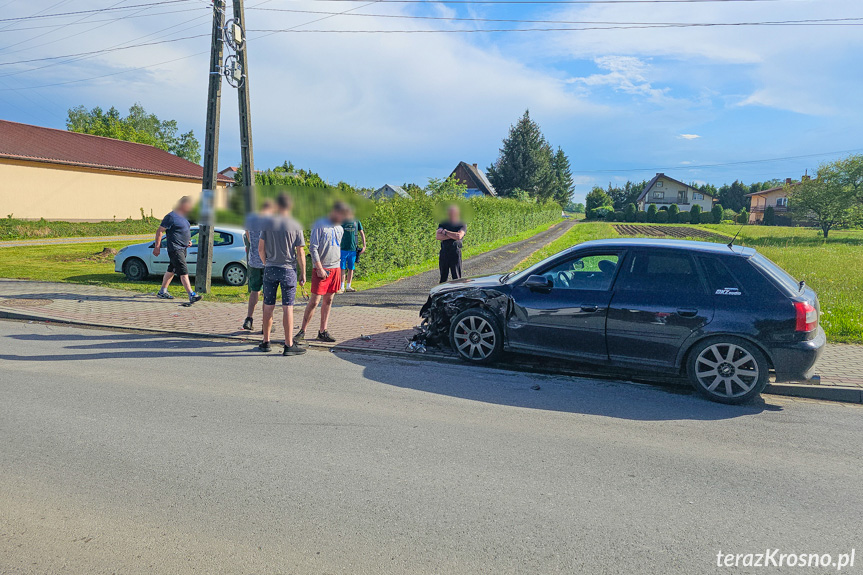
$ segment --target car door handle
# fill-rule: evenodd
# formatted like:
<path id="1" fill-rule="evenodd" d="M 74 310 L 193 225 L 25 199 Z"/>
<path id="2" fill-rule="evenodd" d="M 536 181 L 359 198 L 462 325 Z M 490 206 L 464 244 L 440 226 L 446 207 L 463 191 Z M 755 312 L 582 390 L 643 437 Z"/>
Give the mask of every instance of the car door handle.
<path id="1" fill-rule="evenodd" d="M 598 310 L 598 306 L 593 305 L 595 306 L 582 306 L 580 311 L 590 313 L 595 312 Z"/>
<path id="2" fill-rule="evenodd" d="M 677 314 L 683 317 L 687 317 L 689 318 L 696 317 L 698 313 L 698 309 L 687 308 L 677 309 Z"/>

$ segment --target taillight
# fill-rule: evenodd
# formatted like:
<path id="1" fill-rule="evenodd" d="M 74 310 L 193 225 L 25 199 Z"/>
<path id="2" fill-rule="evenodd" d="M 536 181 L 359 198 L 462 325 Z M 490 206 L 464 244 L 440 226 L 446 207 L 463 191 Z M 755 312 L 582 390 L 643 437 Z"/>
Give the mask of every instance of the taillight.
<path id="1" fill-rule="evenodd" d="M 795 330 L 798 332 L 809 332 L 815 330 L 818 325 L 818 313 L 814 306 L 808 302 L 794 302 L 796 313 L 796 326 Z"/>

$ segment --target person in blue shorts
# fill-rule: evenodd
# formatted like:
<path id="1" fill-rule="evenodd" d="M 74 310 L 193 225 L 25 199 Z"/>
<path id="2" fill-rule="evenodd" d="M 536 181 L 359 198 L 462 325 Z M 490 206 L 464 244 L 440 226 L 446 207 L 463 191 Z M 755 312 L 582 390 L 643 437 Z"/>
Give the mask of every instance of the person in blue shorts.
<path id="1" fill-rule="evenodd" d="M 339 293 L 350 292 L 357 292 L 351 285 L 354 273 L 359 255 L 365 251 L 367 246 L 365 232 L 360 221 L 356 219 L 352 210 L 349 210 L 347 218 L 341 225 L 344 231 L 341 242 L 341 258 L 342 280 L 341 288 Z M 358 238 L 362 239 L 362 247 L 359 249 Z"/>

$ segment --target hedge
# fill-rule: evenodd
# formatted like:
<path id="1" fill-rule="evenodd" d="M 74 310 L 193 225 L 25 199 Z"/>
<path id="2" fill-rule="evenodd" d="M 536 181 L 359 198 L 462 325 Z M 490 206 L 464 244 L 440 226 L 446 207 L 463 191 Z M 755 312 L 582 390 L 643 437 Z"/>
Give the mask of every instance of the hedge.
<path id="1" fill-rule="evenodd" d="M 431 197 L 407 198 L 397 198 L 376 202 L 374 213 L 363 218 L 362 223 L 368 237 L 368 251 L 361 256 L 362 264 L 357 268 L 359 277 L 421 263 L 436 257 L 439 251 L 439 244 L 434 237 L 442 213 L 449 202 L 437 200 Z M 557 203 L 540 204 L 500 198 L 474 197 L 465 201 L 463 211 L 467 221 L 467 231 L 464 241 L 465 246 L 476 246 L 520 233 L 533 228 L 556 221 L 560 218 L 561 208 Z"/>

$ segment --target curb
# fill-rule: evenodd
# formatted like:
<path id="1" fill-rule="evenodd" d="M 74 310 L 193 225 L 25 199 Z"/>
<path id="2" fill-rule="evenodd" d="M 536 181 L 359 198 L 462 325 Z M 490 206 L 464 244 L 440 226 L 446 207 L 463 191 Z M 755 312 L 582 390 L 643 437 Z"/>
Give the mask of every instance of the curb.
<path id="1" fill-rule="evenodd" d="M 764 394 L 846 403 L 863 404 L 863 388 L 850 387 L 783 383 L 771 383 L 764 389 Z M 32 314 L 0 310 L 0 319 L 43 322 L 137 333 L 148 333 L 199 338 L 203 337 L 228 341 L 253 342 L 258 340 L 235 335 L 209 334 L 203 336 L 187 332 L 150 328 L 137 328 L 108 324 L 99 324 L 73 320 L 50 318 Z M 362 353 L 423 361 L 432 361 L 456 364 L 462 363 L 458 358 L 433 354 L 410 353 L 406 351 L 380 350 L 338 344 L 331 346 L 309 342 L 310 348 L 334 352 Z M 630 377 L 623 377 L 610 374 L 592 373 L 588 371 L 576 372 L 567 370 L 559 375 L 635 381 Z M 554 375 L 550 372 L 522 369 L 517 365 L 504 368 Z M 656 381 L 651 382 L 645 378 L 644 382 L 655 385 Z"/>

